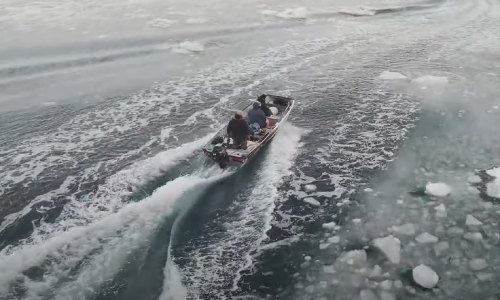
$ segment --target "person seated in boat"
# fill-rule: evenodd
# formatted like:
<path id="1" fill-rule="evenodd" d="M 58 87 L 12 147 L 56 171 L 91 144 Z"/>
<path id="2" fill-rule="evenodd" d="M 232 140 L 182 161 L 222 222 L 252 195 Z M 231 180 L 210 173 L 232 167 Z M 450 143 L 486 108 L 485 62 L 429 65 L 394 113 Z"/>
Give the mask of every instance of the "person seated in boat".
<path id="1" fill-rule="evenodd" d="M 267 96 L 264 94 L 263 94 L 259 96 L 257 100 L 260 104 L 260 107 L 261 109 L 264 113 L 266 117 L 273 115 L 272 111 L 270 109 L 267 105 L 265 101 L 265 100 Z"/>
<path id="2" fill-rule="evenodd" d="M 238 111 L 235 115 L 229 122 L 227 128 L 227 132 L 228 136 L 232 138 L 235 147 L 241 147 L 241 149 L 247 149 L 248 133 L 249 129 L 248 128 L 247 122 L 243 117 L 242 111 Z"/>
<path id="3" fill-rule="evenodd" d="M 266 126 L 267 120 L 265 115 L 263 111 L 261 110 L 259 102 L 255 102 L 252 109 L 248 112 L 248 120 L 247 120 L 251 133 L 253 133 L 261 128 L 265 128 Z M 256 130 L 253 128 L 257 128 L 254 124 L 258 124 L 258 129 Z"/>

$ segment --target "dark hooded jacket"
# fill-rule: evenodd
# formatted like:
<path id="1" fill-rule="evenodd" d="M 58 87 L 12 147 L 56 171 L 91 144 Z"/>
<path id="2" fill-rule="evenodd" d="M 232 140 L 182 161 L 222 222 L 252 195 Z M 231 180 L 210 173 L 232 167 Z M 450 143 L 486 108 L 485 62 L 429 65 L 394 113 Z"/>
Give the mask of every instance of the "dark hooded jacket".
<path id="1" fill-rule="evenodd" d="M 237 115 L 234 118 L 229 121 L 227 128 L 227 134 L 231 137 L 235 139 L 242 140 L 248 138 L 248 126 L 246 121 L 241 116 Z"/>
<path id="2" fill-rule="evenodd" d="M 257 100 L 258 100 L 260 104 L 260 108 L 264 113 L 266 117 L 268 117 L 272 115 L 272 113 L 268 106 L 267 105 L 265 101 L 266 95 L 262 95 L 260 96 L 259 96 Z"/>
<path id="3" fill-rule="evenodd" d="M 266 126 L 266 117 L 264 113 L 260 108 L 260 107 L 259 103 L 255 102 L 252 109 L 248 112 L 248 124 L 257 123 L 258 123 L 261 128 L 265 128 Z"/>

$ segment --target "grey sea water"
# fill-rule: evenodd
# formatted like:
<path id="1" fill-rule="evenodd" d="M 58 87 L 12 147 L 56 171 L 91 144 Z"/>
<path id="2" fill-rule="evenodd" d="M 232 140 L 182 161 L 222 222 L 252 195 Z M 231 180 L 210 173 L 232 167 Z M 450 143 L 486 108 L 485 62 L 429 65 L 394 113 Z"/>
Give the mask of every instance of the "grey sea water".
<path id="1" fill-rule="evenodd" d="M 500 258 L 498 254 L 499 185 L 496 180 L 499 153 L 500 59 L 500 5 L 494 1 L 308 1 L 204 1 L 9 1 L 0 3 L 0 149 L 0 299 L 473 299 L 497 299 Z M 297 105 L 280 133 L 243 170 L 223 172 L 206 161 L 199 149 L 238 110 L 263 93 L 280 94 L 297 99 Z M 412 281 L 411 270 L 423 263 L 439 274 L 439 284 L 432 290 L 422 289 Z M 393 234 L 400 242 L 400 263 L 393 263 L 373 246 L 374 239 Z M 440 183 L 438 192 L 431 193 L 432 183 Z M 438 196 L 444 185 L 450 195 Z M 471 225 L 471 216 L 480 222 Z"/>

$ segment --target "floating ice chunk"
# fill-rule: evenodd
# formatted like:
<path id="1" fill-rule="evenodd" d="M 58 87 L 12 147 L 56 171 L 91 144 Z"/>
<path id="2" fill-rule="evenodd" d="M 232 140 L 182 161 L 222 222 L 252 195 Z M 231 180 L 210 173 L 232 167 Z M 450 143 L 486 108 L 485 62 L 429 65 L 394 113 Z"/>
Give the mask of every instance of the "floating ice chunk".
<path id="1" fill-rule="evenodd" d="M 445 206 L 443 205 L 445 204 L 441 204 L 435 207 L 436 215 L 438 217 L 443 218 L 447 216 L 447 211 Z"/>
<path id="2" fill-rule="evenodd" d="M 426 187 L 425 192 L 434 196 L 441 197 L 443 197 L 448 195 L 451 193 L 451 189 L 449 186 L 444 183 L 430 183 L 426 185 Z"/>
<path id="3" fill-rule="evenodd" d="M 310 261 L 311 259 L 311 257 L 310 256 L 306 256 L 304 257 L 305 261 Z"/>
<path id="4" fill-rule="evenodd" d="M 309 192 L 311 192 L 316 191 L 317 187 L 315 185 L 309 184 L 307 185 L 305 185 L 305 190 Z"/>
<path id="5" fill-rule="evenodd" d="M 385 280 L 381 282 L 380 282 L 379 286 L 381 289 L 390 290 L 392 287 L 393 282 L 390 280 Z"/>
<path id="6" fill-rule="evenodd" d="M 471 269 L 475 271 L 479 271 L 484 269 L 488 267 L 486 260 L 482 259 L 473 259 L 469 261 L 469 265 Z"/>
<path id="7" fill-rule="evenodd" d="M 395 296 L 392 294 L 386 291 L 383 291 L 383 290 L 379 292 L 380 298 L 382 300 L 395 300 Z"/>
<path id="8" fill-rule="evenodd" d="M 335 272 L 334 266 L 330 265 L 327 265 L 323 266 L 323 271 L 328 274 L 334 274 Z"/>
<path id="9" fill-rule="evenodd" d="M 352 219 L 353 223 L 357 224 L 361 223 L 361 219 L 353 219 L 353 221 Z"/>
<path id="10" fill-rule="evenodd" d="M 486 173 L 491 176 L 496 177 L 500 177 L 500 167 L 496 167 L 498 168 L 489 169 L 491 170 L 486 170 Z"/>
<path id="11" fill-rule="evenodd" d="M 377 265 L 375 265 L 372 271 L 368 276 L 370 278 L 374 278 L 383 276 L 382 275 L 382 269 Z"/>
<path id="12" fill-rule="evenodd" d="M 325 223 L 321 226 L 325 229 L 333 230 L 336 226 L 337 226 L 335 222 L 331 222 L 329 223 Z"/>
<path id="13" fill-rule="evenodd" d="M 415 224 L 407 223 L 406 224 L 398 226 L 392 226 L 392 229 L 394 233 L 398 233 L 404 235 L 414 235 L 416 232 Z"/>
<path id="14" fill-rule="evenodd" d="M 175 53 L 184 54 L 204 51 L 205 49 L 204 45 L 198 42 L 197 42 L 186 41 L 181 43 L 171 50 Z"/>
<path id="15" fill-rule="evenodd" d="M 367 188 L 363 190 L 365 191 L 363 192 L 367 192 L 367 193 L 375 191 L 371 188 Z"/>
<path id="16" fill-rule="evenodd" d="M 449 229 L 448 232 L 451 235 L 462 235 L 464 234 L 464 230 L 458 227 L 453 227 Z"/>
<path id="17" fill-rule="evenodd" d="M 493 278 L 493 274 L 484 272 L 480 272 L 476 274 L 476 277 L 481 281 L 491 281 Z"/>
<path id="18" fill-rule="evenodd" d="M 474 233 L 468 233 L 464 235 L 464 237 L 466 240 L 473 241 L 479 241 L 483 239 L 483 237 L 481 233 L 480 232 L 476 232 Z"/>
<path id="19" fill-rule="evenodd" d="M 480 179 L 482 178 L 477 175 L 474 175 L 467 177 L 467 181 L 470 183 L 479 183 L 483 180 Z"/>
<path id="20" fill-rule="evenodd" d="M 394 287 L 397 288 L 402 288 L 403 286 L 403 285 L 402 281 L 398 280 L 397 280 L 395 281 L 394 282 Z"/>
<path id="21" fill-rule="evenodd" d="M 287 9 L 287 10 L 274 14 L 278 17 L 283 18 L 302 19 L 306 19 L 307 17 L 307 9 L 304 7 L 298 7 L 300 8 Z"/>
<path id="22" fill-rule="evenodd" d="M 340 237 L 338 236 L 335 236 L 328 238 L 328 242 L 331 243 L 335 244 L 340 242 Z"/>
<path id="23" fill-rule="evenodd" d="M 373 16 L 377 13 L 376 12 L 374 9 L 366 7 L 360 6 L 356 7 L 358 8 L 344 8 L 338 11 L 339 13 L 344 14 L 355 16 Z"/>
<path id="24" fill-rule="evenodd" d="M 400 256 L 401 244 L 400 240 L 391 235 L 388 236 L 383 238 L 378 238 L 373 241 L 373 245 L 384 253 L 391 262 L 394 263 L 398 264 L 400 261 Z"/>
<path id="25" fill-rule="evenodd" d="M 449 248 L 449 243 L 445 241 L 442 241 L 434 245 L 434 251 L 436 256 L 440 256 L 444 254 Z"/>
<path id="26" fill-rule="evenodd" d="M 303 201 L 314 206 L 319 206 L 321 205 L 320 202 L 315 199 L 311 197 L 306 197 L 308 198 L 304 198 Z"/>
<path id="27" fill-rule="evenodd" d="M 361 290 L 359 296 L 360 300 L 378 300 L 376 295 L 372 290 L 364 289 L 365 290 Z"/>
<path id="28" fill-rule="evenodd" d="M 412 80 L 412 83 L 424 85 L 428 86 L 429 85 L 444 85 L 449 83 L 449 81 L 447 77 L 442 77 L 430 75 L 425 75 Z"/>
<path id="29" fill-rule="evenodd" d="M 367 259 L 367 255 L 365 251 L 363 250 L 351 250 L 353 251 L 346 252 L 341 256 L 340 261 L 344 263 L 346 263 L 350 265 L 362 265 L 366 263 Z"/>
<path id="30" fill-rule="evenodd" d="M 438 242 L 438 238 L 437 237 L 430 234 L 426 232 L 421 234 L 416 237 L 416 241 L 420 243 L 434 243 Z"/>
<path id="31" fill-rule="evenodd" d="M 474 216 L 470 215 L 467 215 L 466 220 L 466 225 L 469 226 L 479 226 L 483 224 L 481 221 L 477 220 Z"/>
<path id="32" fill-rule="evenodd" d="M 427 266 L 422 264 L 420 264 L 420 265 L 413 269 L 412 274 L 414 281 L 421 286 L 425 288 L 431 289 L 435 287 L 439 281 L 439 277 L 436 272 Z"/>
<path id="33" fill-rule="evenodd" d="M 408 77 L 400 73 L 387 71 L 383 71 L 379 76 L 380 79 L 385 80 L 400 80 L 407 79 Z"/>
<path id="34" fill-rule="evenodd" d="M 321 251 L 322 250 L 323 250 L 329 247 L 330 245 L 330 243 L 320 243 L 319 247 Z"/>

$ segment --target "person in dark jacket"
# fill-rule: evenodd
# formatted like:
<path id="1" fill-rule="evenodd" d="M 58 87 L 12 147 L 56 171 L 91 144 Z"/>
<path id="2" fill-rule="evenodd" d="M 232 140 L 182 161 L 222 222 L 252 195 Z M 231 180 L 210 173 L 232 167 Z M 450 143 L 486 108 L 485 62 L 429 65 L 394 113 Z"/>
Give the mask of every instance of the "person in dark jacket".
<path id="1" fill-rule="evenodd" d="M 266 117 L 268 117 L 272 115 L 272 113 L 268 106 L 267 105 L 265 101 L 265 100 L 267 96 L 264 94 L 263 94 L 259 96 L 257 100 L 260 104 L 260 107 L 263 112 L 264 112 Z"/>
<path id="2" fill-rule="evenodd" d="M 265 128 L 266 126 L 266 116 L 260 107 L 260 106 L 259 102 L 255 102 L 253 105 L 253 109 L 251 109 L 248 113 L 248 124 L 250 125 L 254 123 L 258 124 L 260 128 Z"/>
<path id="3" fill-rule="evenodd" d="M 243 149 L 247 149 L 248 133 L 248 125 L 243 116 L 243 114 L 240 110 L 234 117 L 234 118 L 229 121 L 227 128 L 227 134 L 233 139 L 234 145 Z"/>

